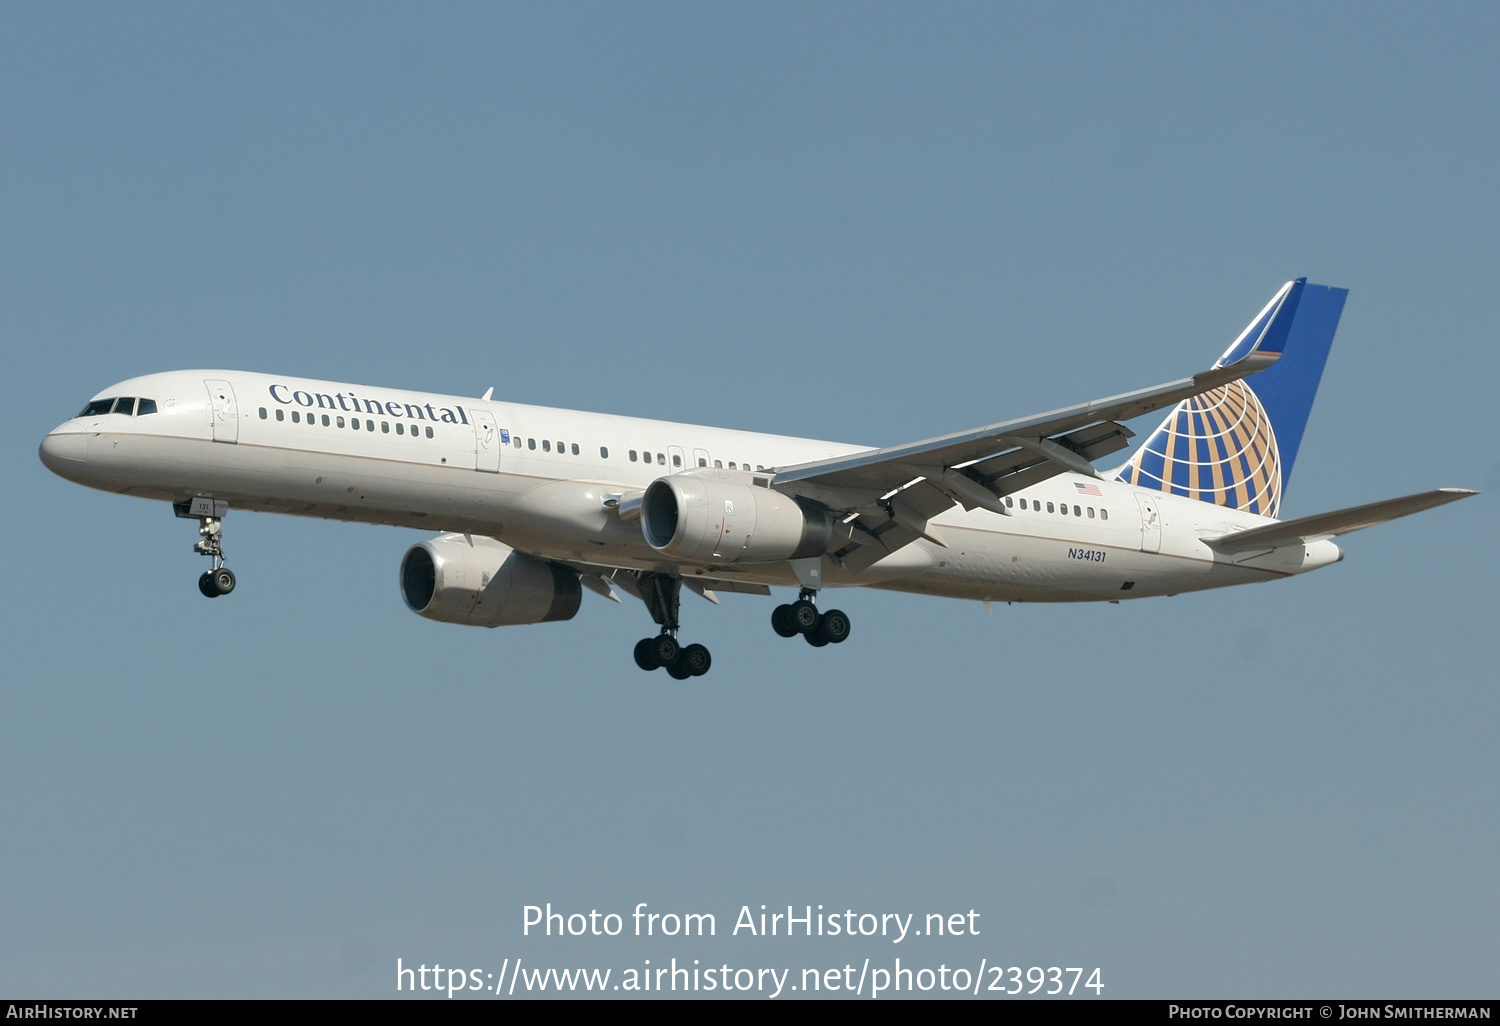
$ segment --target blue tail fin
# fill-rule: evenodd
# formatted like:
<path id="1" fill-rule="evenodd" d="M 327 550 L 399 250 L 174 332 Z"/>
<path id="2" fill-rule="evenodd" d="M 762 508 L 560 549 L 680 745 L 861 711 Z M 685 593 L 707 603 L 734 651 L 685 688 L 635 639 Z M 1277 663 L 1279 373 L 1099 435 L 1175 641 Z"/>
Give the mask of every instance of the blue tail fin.
<path id="1" fill-rule="evenodd" d="M 1347 295 L 1348 290 L 1308 284 L 1300 278 L 1285 285 L 1217 362 L 1216 367 L 1234 362 L 1253 350 L 1282 354 L 1271 368 L 1179 403 L 1117 476 L 1121 481 L 1273 517 L 1277 515 Z"/>

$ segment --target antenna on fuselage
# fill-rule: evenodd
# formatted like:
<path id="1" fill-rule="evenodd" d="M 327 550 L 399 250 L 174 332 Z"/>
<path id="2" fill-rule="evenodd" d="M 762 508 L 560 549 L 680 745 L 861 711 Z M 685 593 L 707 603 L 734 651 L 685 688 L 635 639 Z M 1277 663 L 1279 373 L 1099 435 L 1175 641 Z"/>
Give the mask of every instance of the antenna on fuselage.
<path id="1" fill-rule="evenodd" d="M 482 401 L 488 401 L 490 400 L 494 390 L 493 386 L 489 387 L 481 398 Z"/>

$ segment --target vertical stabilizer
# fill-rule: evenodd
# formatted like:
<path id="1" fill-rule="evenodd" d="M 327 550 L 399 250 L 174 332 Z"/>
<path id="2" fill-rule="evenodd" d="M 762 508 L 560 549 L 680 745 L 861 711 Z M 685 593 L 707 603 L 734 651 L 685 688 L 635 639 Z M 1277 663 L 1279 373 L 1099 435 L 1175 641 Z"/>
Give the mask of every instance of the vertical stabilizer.
<path id="1" fill-rule="evenodd" d="M 1285 284 L 1217 362 L 1216 367 L 1237 361 L 1252 351 L 1280 353 L 1276 363 L 1266 370 L 1179 403 L 1117 475 L 1120 481 L 1273 517 L 1277 515 L 1347 295 L 1347 290 L 1306 283 L 1304 278 Z"/>

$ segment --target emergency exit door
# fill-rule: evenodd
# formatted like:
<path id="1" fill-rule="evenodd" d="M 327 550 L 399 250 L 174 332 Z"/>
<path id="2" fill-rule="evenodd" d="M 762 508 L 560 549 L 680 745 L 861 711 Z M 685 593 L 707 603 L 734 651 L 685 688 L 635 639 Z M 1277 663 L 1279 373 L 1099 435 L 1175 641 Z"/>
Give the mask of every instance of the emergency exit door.
<path id="1" fill-rule="evenodd" d="M 498 474 L 500 467 L 500 459 L 501 443 L 495 419 L 490 413 L 483 411 L 471 410 L 476 439 L 475 460 L 476 470 Z"/>
<path id="2" fill-rule="evenodd" d="M 213 440 L 217 442 L 236 443 L 238 434 L 238 416 L 236 399 L 231 384 L 226 380 L 206 379 L 205 383 L 208 391 Z"/>

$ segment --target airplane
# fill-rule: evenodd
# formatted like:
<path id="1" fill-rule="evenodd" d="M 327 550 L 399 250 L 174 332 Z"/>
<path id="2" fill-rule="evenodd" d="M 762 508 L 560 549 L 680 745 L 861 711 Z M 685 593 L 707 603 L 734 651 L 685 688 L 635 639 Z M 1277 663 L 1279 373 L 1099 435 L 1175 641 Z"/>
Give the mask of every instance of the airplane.
<path id="1" fill-rule="evenodd" d="M 660 632 L 635 644 L 636 665 L 683 680 L 706 673 L 713 662 L 706 646 L 678 642 L 681 589 L 717 602 L 719 592 L 771 595 L 770 587 L 796 587 L 799 598 L 772 611 L 773 631 L 821 647 L 849 639 L 850 617 L 817 604 L 824 588 L 866 587 L 990 602 L 1114 602 L 1292 577 L 1344 559 L 1334 538 L 1477 493 L 1450 487 L 1292 520 L 1277 517 L 1348 290 L 1287 281 L 1210 369 L 1177 381 L 932 439 L 881 448 L 560 409 L 461 397 L 236 371 L 186 370 L 129 378 L 102 391 L 41 441 L 40 459 L 55 474 L 96 489 L 169 502 L 178 516 L 199 521 L 195 550 L 213 562 L 197 583 L 205 597 L 228 596 L 237 580 L 225 562 L 222 525 L 230 508 L 432 530 L 438 534 L 411 547 L 399 563 L 399 589 L 409 609 L 434 621 L 490 627 L 570 620 L 586 589 L 619 603 L 616 588 L 642 601 Z M 1168 407 L 1171 412 L 1122 466 L 1101 472 L 1094 463 L 1131 445 L 1125 421 Z"/>

